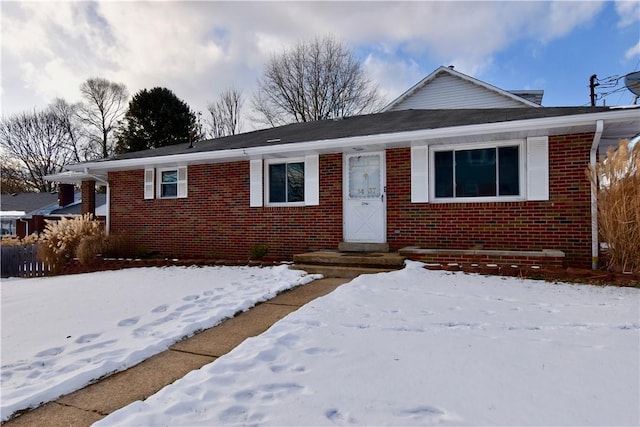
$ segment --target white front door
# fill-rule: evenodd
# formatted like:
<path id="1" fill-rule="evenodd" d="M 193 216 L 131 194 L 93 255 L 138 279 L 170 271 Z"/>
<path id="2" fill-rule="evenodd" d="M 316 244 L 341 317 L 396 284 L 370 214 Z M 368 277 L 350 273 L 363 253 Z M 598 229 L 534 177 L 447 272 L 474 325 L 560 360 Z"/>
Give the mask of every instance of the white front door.
<path id="1" fill-rule="evenodd" d="M 372 153 L 344 154 L 344 185 L 344 242 L 386 243 L 386 230 L 385 171 L 385 152 L 370 152 Z"/>

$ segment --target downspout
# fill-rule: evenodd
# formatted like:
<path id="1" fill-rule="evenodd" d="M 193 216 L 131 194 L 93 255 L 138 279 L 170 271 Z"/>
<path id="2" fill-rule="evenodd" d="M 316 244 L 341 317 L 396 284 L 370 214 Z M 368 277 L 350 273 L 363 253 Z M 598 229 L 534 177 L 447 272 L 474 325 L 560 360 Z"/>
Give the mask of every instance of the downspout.
<path id="1" fill-rule="evenodd" d="M 107 235 L 110 233 L 110 187 L 107 181 L 106 190 L 106 218 L 105 231 Z"/>
<path id="2" fill-rule="evenodd" d="M 598 210 L 597 199 L 597 175 L 591 182 L 591 221 L 592 243 L 592 269 L 597 271 L 599 262 Z M 596 129 L 590 152 L 590 165 L 595 172 L 595 166 L 597 159 L 597 154 L 604 127 L 604 120 L 596 120 Z"/>

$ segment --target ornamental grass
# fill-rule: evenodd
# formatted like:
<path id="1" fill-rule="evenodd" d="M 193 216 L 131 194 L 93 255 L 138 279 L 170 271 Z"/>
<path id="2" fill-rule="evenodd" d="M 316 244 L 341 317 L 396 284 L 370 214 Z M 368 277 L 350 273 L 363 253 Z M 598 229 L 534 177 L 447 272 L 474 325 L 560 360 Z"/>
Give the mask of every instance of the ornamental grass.
<path id="1" fill-rule="evenodd" d="M 609 147 L 605 159 L 596 163 L 595 168 L 590 165 L 587 173 L 590 179 L 595 185 L 598 210 L 598 222 L 601 241 L 607 244 L 608 260 L 608 268 L 612 270 L 632 272 L 640 272 L 640 142 L 632 146 L 629 140 L 621 140 L 617 148 Z"/>

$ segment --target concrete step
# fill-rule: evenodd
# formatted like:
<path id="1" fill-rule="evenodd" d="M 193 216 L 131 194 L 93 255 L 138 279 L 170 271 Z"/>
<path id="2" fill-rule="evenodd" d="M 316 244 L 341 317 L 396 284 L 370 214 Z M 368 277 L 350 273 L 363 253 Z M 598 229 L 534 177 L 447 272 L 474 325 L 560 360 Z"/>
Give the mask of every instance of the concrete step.
<path id="1" fill-rule="evenodd" d="M 295 264 L 316 265 L 341 266 L 350 267 L 375 268 L 392 269 L 403 269 L 405 257 L 401 256 L 396 253 L 359 253 L 347 252 L 325 251 L 318 251 L 307 253 L 294 255 L 293 260 Z"/>
<path id="2" fill-rule="evenodd" d="M 340 252 L 380 252 L 384 253 L 389 252 L 389 243 L 367 243 L 345 242 L 340 242 L 338 248 Z"/>
<path id="3" fill-rule="evenodd" d="M 335 278 L 352 279 L 363 274 L 373 274 L 392 271 L 396 269 L 392 268 L 359 267 L 329 265 L 309 264 L 295 264 L 290 267 L 297 270 L 303 270 L 310 274 L 321 274 L 326 278 Z"/>

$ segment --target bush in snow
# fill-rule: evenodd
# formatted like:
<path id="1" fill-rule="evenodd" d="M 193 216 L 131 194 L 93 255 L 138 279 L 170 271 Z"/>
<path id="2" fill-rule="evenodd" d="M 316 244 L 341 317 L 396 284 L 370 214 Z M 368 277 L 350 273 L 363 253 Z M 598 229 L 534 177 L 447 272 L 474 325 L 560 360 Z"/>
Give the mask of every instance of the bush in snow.
<path id="1" fill-rule="evenodd" d="M 93 236 L 99 236 L 103 235 L 103 231 L 102 226 L 99 221 L 93 219 L 93 215 L 86 214 L 80 217 L 71 219 L 67 218 L 63 218 L 58 221 L 48 221 L 44 231 L 41 236 L 42 240 L 39 249 L 39 253 L 40 259 L 49 265 L 53 273 L 59 273 L 62 268 L 72 259 L 76 256 L 76 251 L 81 241 L 86 238 Z"/>
<path id="2" fill-rule="evenodd" d="M 617 269 L 621 268 L 625 271 L 640 271 L 640 141 L 631 147 L 629 140 L 621 140 L 617 149 L 610 147 L 604 160 L 596 163 L 595 168 L 590 167 L 588 171 L 589 178 L 596 185 L 598 208 L 598 220 L 600 235 L 603 241 L 607 243 L 609 255 L 609 268 Z"/>

